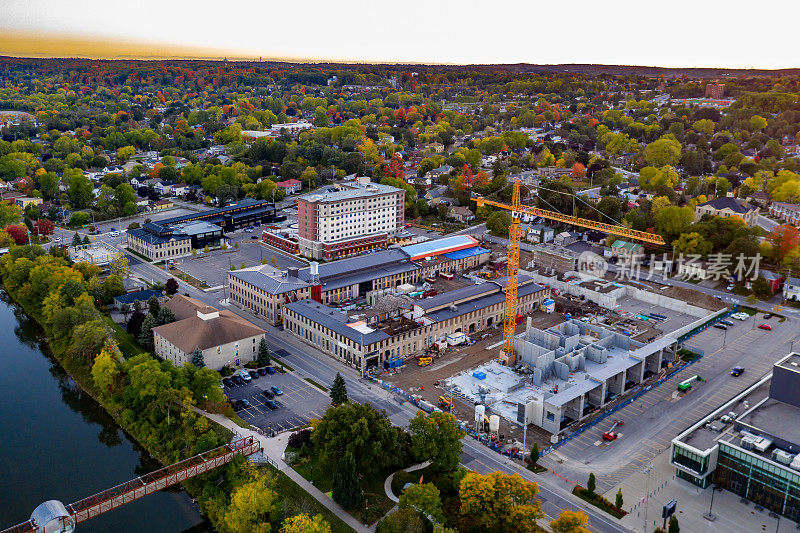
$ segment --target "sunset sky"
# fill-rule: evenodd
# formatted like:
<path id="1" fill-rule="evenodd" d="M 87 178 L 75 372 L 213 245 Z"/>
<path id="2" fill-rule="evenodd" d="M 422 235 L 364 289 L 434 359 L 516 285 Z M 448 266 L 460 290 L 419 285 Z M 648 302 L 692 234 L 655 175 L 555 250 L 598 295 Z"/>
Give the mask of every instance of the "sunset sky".
<path id="1" fill-rule="evenodd" d="M 783 68 L 800 66 L 794 29 L 800 16 L 800 2 L 771 0 L 717 2 L 677 0 L 654 3 L 637 0 L 574 0 L 570 2 L 441 0 L 395 2 L 356 0 L 307 0 L 300 2 L 268 0 L 237 0 L 218 2 L 173 0 L 122 2 L 111 0 L 0 0 L 0 55 L 31 56 L 134 57 L 212 57 L 383 62 L 468 63 L 588 63 L 650 65 L 676 67 Z"/>

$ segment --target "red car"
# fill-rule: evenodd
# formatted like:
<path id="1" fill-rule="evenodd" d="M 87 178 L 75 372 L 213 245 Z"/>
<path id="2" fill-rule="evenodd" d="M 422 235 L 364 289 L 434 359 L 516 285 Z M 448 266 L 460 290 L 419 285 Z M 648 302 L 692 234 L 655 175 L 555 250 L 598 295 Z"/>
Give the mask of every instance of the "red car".
<path id="1" fill-rule="evenodd" d="M 772 326 L 768 324 L 761 324 L 757 327 L 764 330 L 772 330 Z"/>

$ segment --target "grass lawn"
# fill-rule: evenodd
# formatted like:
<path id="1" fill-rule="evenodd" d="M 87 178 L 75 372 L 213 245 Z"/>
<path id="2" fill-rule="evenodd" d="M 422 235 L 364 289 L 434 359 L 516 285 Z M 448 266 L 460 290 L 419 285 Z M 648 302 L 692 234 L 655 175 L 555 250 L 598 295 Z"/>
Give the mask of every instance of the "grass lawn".
<path id="1" fill-rule="evenodd" d="M 321 514 L 326 521 L 330 524 L 332 533 L 352 533 L 353 529 L 327 508 L 310 495 L 286 475 L 270 465 L 268 468 L 275 474 L 277 481 L 277 492 L 284 498 L 293 502 L 296 512 L 305 512 L 311 515 Z"/>
<path id="2" fill-rule="evenodd" d="M 306 381 L 318 388 L 326 392 L 328 392 L 328 388 L 318 383 L 312 379 L 310 378 L 304 378 L 305 380 Z"/>
<path id="3" fill-rule="evenodd" d="M 616 508 L 607 500 L 601 496 L 596 494 L 594 495 L 590 495 L 587 489 L 577 486 L 573 490 L 573 494 L 577 496 L 588 503 L 617 518 L 622 518 L 628 513 Z"/>
<path id="4" fill-rule="evenodd" d="M 394 503 L 386 496 L 383 485 L 385 480 L 395 469 L 390 469 L 386 471 L 378 471 L 368 478 L 362 478 L 361 483 L 363 494 L 361 503 L 355 509 L 346 511 L 352 516 L 363 523 L 372 524 L 382 517 L 393 508 Z M 332 477 L 324 472 L 322 468 L 317 466 L 317 457 L 311 452 L 311 458 L 300 458 L 292 466 L 301 476 L 310 481 L 320 490 L 327 493 L 332 490 Z"/>
<path id="5" fill-rule="evenodd" d="M 104 319 L 112 329 L 119 348 L 125 357 L 126 359 L 146 352 L 133 337 L 112 320 L 110 316 L 104 314 Z"/>

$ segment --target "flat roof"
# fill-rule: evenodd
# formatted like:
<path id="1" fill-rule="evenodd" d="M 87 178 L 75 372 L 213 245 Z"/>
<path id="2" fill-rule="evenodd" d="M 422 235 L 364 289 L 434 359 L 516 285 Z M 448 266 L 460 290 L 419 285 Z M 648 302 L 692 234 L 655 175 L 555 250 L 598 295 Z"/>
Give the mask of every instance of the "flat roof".
<path id="1" fill-rule="evenodd" d="M 289 309 L 308 319 L 349 339 L 361 345 L 367 345 L 391 338 L 388 334 L 380 330 L 374 330 L 365 333 L 353 328 L 358 327 L 363 331 L 367 331 L 357 323 L 353 323 L 353 327 L 348 326 L 350 319 L 347 314 L 315 301 L 304 299 L 284 305 L 285 309 Z"/>
<path id="2" fill-rule="evenodd" d="M 378 183 L 370 182 L 365 185 L 355 181 L 341 183 L 339 188 L 332 185 L 323 187 L 315 191 L 301 195 L 297 198 L 310 202 L 319 202 L 338 201 L 364 197 L 381 195 L 398 192 L 403 190 L 394 187 Z"/>
<path id="3" fill-rule="evenodd" d="M 505 295 L 502 291 L 497 293 L 488 294 L 456 305 L 456 309 L 452 310 L 448 307 L 432 312 L 426 315 L 429 319 L 439 322 L 475 311 L 505 301 Z M 539 285 L 532 284 L 519 287 L 517 294 L 518 299 L 543 289 Z"/>
<path id="4" fill-rule="evenodd" d="M 736 419 L 736 424 L 745 424 L 765 433 L 767 437 L 773 436 L 793 444 L 796 446 L 800 445 L 800 408 L 769 397 L 765 402 Z"/>
<path id="5" fill-rule="evenodd" d="M 478 246 L 479 241 L 470 235 L 458 235 L 450 237 L 414 244 L 402 247 L 400 248 L 413 260 L 418 260 L 427 257 L 439 255 L 464 249 Z"/>
<path id="6" fill-rule="evenodd" d="M 470 257 L 483 254 L 484 253 L 491 253 L 491 250 L 478 247 L 472 247 L 464 249 L 446 253 L 444 255 L 447 259 L 456 260 Z"/>
<path id="7" fill-rule="evenodd" d="M 423 309 L 429 309 L 453 303 L 463 299 L 498 292 L 500 290 L 498 286 L 491 283 L 481 283 L 483 284 L 470 285 L 451 291 L 446 292 L 427 298 L 422 299 L 414 302 L 414 305 L 418 306 Z"/>
<path id="8" fill-rule="evenodd" d="M 157 221 L 158 224 L 163 226 L 170 225 L 196 220 L 203 220 L 221 218 L 227 215 L 231 215 L 235 218 L 239 212 L 244 211 L 248 214 L 258 210 L 266 211 L 275 209 L 274 205 L 270 202 L 265 200 L 257 200 L 250 198 L 245 198 L 234 204 L 221 208 L 193 213 L 186 215 L 178 216 Z"/>

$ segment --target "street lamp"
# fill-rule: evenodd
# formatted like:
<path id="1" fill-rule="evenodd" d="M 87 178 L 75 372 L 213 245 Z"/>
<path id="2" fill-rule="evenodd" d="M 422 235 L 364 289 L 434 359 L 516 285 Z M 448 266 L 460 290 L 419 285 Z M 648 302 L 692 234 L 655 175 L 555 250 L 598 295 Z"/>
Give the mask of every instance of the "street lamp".
<path id="1" fill-rule="evenodd" d="M 713 484 L 711 486 L 711 499 L 708 513 L 702 516 L 705 518 L 710 521 L 714 521 L 716 518 L 716 516 L 712 514 L 713 501 L 715 492 L 717 490 L 717 486 Z"/>

